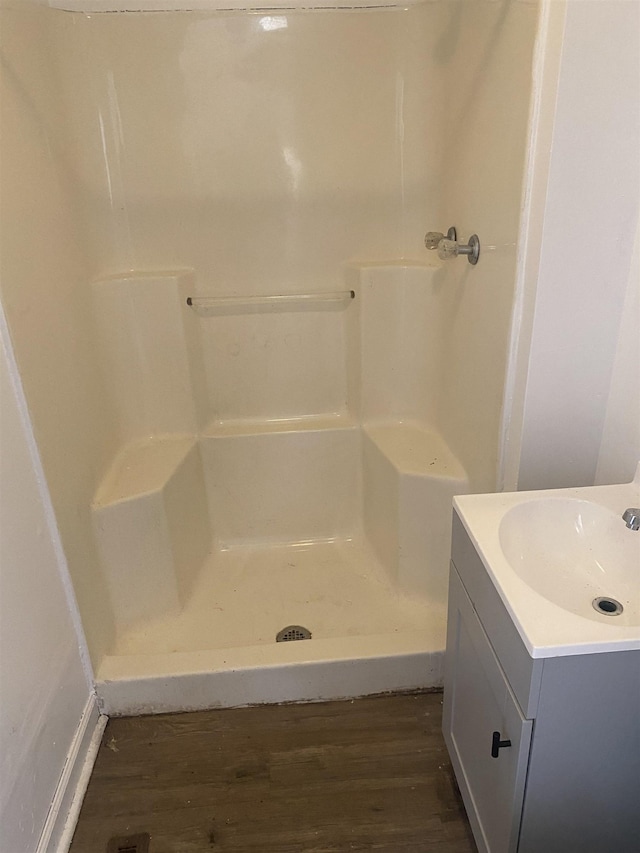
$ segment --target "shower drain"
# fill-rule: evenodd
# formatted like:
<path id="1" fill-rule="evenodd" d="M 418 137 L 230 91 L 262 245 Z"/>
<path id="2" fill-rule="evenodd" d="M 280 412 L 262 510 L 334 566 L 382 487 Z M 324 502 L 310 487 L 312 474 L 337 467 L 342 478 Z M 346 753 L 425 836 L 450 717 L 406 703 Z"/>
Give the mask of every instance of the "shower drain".
<path id="1" fill-rule="evenodd" d="M 297 625 L 290 625 L 279 631 L 276 636 L 276 642 L 282 642 L 311 639 L 312 636 L 310 631 L 305 627 Z"/>

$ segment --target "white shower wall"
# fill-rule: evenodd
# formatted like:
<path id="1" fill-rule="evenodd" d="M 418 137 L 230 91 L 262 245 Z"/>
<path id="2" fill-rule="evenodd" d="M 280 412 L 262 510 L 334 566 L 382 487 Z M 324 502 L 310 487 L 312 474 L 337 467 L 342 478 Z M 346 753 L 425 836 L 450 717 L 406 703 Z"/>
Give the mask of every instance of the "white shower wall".
<path id="1" fill-rule="evenodd" d="M 90 282 L 95 269 L 87 255 L 78 203 L 79 191 L 69 152 L 61 105 L 62 93 L 53 69 L 57 46 L 53 23 L 60 14 L 34 2 L 1 3 L 0 43 L 2 58 L 0 109 L 2 132 L 2 155 L 0 159 L 0 284 L 2 300 L 38 446 L 78 602 L 84 618 L 84 628 L 94 660 L 98 660 L 114 640 L 114 619 L 91 528 L 91 501 L 98 482 L 120 443 L 114 413 L 108 404 L 94 342 Z"/>
<path id="2" fill-rule="evenodd" d="M 442 325 L 446 331 L 437 424 L 468 472 L 474 492 L 494 491 L 498 484 L 497 472 L 500 461 L 500 426 L 509 353 L 510 327 L 518 276 L 521 218 L 530 134 L 536 125 L 528 120 L 532 104 L 534 50 L 541 5 L 533 0 L 512 2 L 446 3 L 448 22 L 444 67 L 446 78 L 456 82 L 450 88 L 454 94 L 443 113 L 442 216 L 445 225 L 455 224 L 463 239 L 476 232 L 481 240 L 481 260 L 475 268 L 463 263 L 447 264 L 441 292 Z"/>
<path id="3" fill-rule="evenodd" d="M 3 296 L 54 502 L 96 666 L 108 650 L 145 657 L 173 619 L 174 649 L 207 648 L 207 588 L 199 569 L 215 553 L 211 574 L 228 577 L 257 561 L 250 548 L 273 548 L 265 567 L 288 561 L 278 548 L 318 543 L 316 563 L 307 556 L 310 579 L 325 564 L 327 585 L 346 586 L 344 566 L 352 579 L 372 573 L 369 613 L 355 612 L 348 633 L 396 631 L 430 622 L 426 610 L 412 610 L 412 599 L 433 602 L 433 626 L 444 603 L 451 496 L 457 491 L 488 489 L 494 484 L 512 294 L 537 2 L 459 0 L 371 10 L 87 14 L 37 8 L 30 14 L 44 44 L 37 61 L 48 77 L 38 79 L 29 56 L 10 56 L 19 115 L 45 115 L 30 132 L 45 142 L 50 181 L 29 185 L 33 207 L 40 203 L 43 227 L 29 230 L 42 265 L 35 290 L 23 255 L 3 275 Z M 463 240 L 477 230 L 484 248 L 476 269 L 459 259 L 444 267 L 423 247 L 424 232 L 456 224 Z M 255 295 L 354 291 L 355 299 L 298 310 L 253 310 Z M 187 296 L 237 297 L 247 303 L 241 310 L 197 313 L 185 303 Z M 64 189 L 70 227 L 55 243 L 46 238 L 46 222 L 55 218 L 59 187 Z M 30 210 L 15 193 L 6 209 L 16 232 L 30 227 Z M 101 671 L 103 679 L 143 672 L 141 658 L 120 669 L 112 654 Z M 40 157 L 16 134 L 11 156 L 16 163 Z M 203 626 L 190 640 L 180 633 L 189 613 Z M 272 636 L 267 619 L 255 635 Z M 35 333 L 48 347 L 29 348 Z M 54 389 L 69 407 L 51 402 Z"/>
<path id="4" fill-rule="evenodd" d="M 121 629 L 138 619 L 180 610 L 188 597 L 196 573 L 211 544 L 214 550 L 367 539 L 399 593 L 425 597 L 435 605 L 445 601 L 451 497 L 468 489 L 467 476 L 433 423 L 443 342 L 438 307 L 438 283 L 444 274 L 439 264 L 350 265 L 341 292 L 280 304 L 250 297 L 188 305 L 196 277 L 190 272 L 159 273 L 106 279 L 94 283 L 95 312 L 99 330 L 97 342 L 120 423 L 133 425 L 134 433 L 115 458 L 93 501 L 95 530 Z"/>
<path id="5" fill-rule="evenodd" d="M 435 47 L 448 4 L 426 3 L 411 7 L 360 11 L 288 11 L 281 14 L 194 12 L 84 15 L 58 12 L 55 33 L 57 70 L 66 107 L 69 159 L 82 189 L 86 235 L 100 275 L 132 269 L 173 269 L 187 266 L 198 270 L 198 290 L 225 293 L 300 291 L 339 287 L 345 260 L 360 258 L 369 260 L 421 255 L 427 223 L 437 223 L 440 200 L 441 116 L 444 93 Z"/>

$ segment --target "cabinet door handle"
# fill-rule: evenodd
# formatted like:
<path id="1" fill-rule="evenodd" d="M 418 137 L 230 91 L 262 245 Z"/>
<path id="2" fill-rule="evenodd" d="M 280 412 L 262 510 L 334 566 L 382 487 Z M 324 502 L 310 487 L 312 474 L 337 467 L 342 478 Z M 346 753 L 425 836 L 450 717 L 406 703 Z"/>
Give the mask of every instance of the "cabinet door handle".
<path id="1" fill-rule="evenodd" d="M 505 747 L 509 747 L 512 745 L 510 739 L 500 740 L 500 731 L 494 731 L 492 735 L 491 757 L 495 758 L 499 758 L 499 750 Z"/>

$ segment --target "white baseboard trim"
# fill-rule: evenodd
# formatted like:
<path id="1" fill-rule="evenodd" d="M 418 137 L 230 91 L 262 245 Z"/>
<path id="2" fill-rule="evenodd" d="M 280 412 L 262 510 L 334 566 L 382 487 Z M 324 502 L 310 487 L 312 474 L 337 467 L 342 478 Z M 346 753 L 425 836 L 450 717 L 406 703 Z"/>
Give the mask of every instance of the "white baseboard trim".
<path id="1" fill-rule="evenodd" d="M 95 695 L 92 694 L 88 699 L 69 750 L 67 758 L 35 853 L 68 853 L 81 807 L 108 718 L 100 714 Z"/>

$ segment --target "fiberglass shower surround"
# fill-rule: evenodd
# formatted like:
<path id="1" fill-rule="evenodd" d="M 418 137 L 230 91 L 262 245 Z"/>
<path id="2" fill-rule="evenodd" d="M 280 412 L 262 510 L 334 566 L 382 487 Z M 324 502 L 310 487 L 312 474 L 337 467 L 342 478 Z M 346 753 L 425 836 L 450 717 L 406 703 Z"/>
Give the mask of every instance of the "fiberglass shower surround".
<path id="1" fill-rule="evenodd" d="M 34 10 L 52 67 L 46 100 L 49 153 L 58 163 L 79 256 L 56 284 L 66 298 L 50 300 L 49 349 L 38 364 L 19 325 L 30 317 L 28 288 L 17 288 L 6 305 L 18 360 L 30 365 L 24 380 L 105 711 L 112 713 L 352 695 L 441 684 L 452 496 L 494 487 L 514 274 L 532 49 L 537 22 L 536 2 L 437 1 L 377 8 L 122 12 Z M 80 422 L 42 397 L 47 372 L 84 389 L 88 402 L 72 470 L 63 478 L 56 467 L 57 431 L 71 439 Z M 476 230 L 484 240 L 480 263 L 473 267 L 460 257 L 443 262 L 424 246 L 425 231 L 456 224 L 463 242 Z M 40 102 L 17 54 L 9 57 L 28 116 Z M 311 641 L 275 643 L 279 631 L 291 625 L 310 629 Z M 72 363 L 55 361 L 69 338 L 77 349 Z"/>
<path id="2" fill-rule="evenodd" d="M 427 266 L 353 266 L 347 273 L 349 287 L 343 291 L 270 297 L 193 297 L 193 273 L 115 278 L 93 284 L 103 357 L 122 418 L 183 417 L 182 430 L 155 429 L 149 438 L 131 442 L 120 452 L 100 486 L 93 504 L 95 531 L 119 622 L 121 654 L 190 649 L 190 630 L 211 648 L 274 642 L 278 629 L 293 622 L 309 625 L 315 638 L 392 631 L 405 621 L 418 631 L 427 606 L 437 611 L 446 601 L 448 538 L 451 496 L 469 489 L 465 471 L 429 421 L 428 371 L 436 368 L 439 354 L 425 323 L 437 314 L 433 283 L 442 270 Z M 261 407 L 282 406 L 267 417 Z M 252 598 L 260 588 L 260 609 Z"/>

